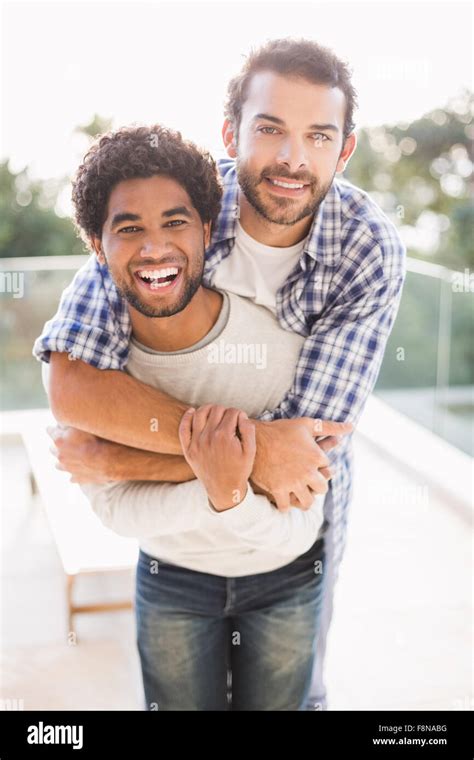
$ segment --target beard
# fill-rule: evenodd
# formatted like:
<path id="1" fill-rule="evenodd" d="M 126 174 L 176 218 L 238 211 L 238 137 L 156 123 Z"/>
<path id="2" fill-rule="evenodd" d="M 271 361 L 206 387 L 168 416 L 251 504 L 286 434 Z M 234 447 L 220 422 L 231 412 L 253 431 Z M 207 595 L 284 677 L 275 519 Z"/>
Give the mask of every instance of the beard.
<path id="1" fill-rule="evenodd" d="M 134 287 L 124 278 L 115 273 L 108 264 L 110 273 L 117 289 L 122 297 L 135 309 L 141 314 L 150 318 L 162 318 L 172 316 L 184 310 L 191 300 L 202 283 L 202 277 L 204 269 L 204 249 L 203 249 L 199 264 L 191 274 L 184 280 L 184 288 L 181 294 L 175 302 L 166 306 L 154 306 L 144 301 Z M 131 268 L 129 266 L 128 272 L 131 283 L 136 279 Z M 156 267 L 155 262 L 144 262 L 143 267 L 148 265 L 152 268 Z"/>
<path id="2" fill-rule="evenodd" d="M 236 166 L 239 185 L 247 200 L 256 212 L 267 221 L 275 224 L 291 226 L 309 216 L 313 216 L 328 193 L 335 175 L 335 170 L 330 181 L 324 185 L 320 185 L 316 178 L 308 173 L 291 174 L 280 166 L 267 166 L 259 173 L 252 172 L 246 164 L 237 159 Z M 310 197 L 301 207 L 296 199 L 275 196 L 270 200 L 263 200 L 259 191 L 259 185 L 271 176 L 277 176 L 295 183 L 309 183 Z"/>

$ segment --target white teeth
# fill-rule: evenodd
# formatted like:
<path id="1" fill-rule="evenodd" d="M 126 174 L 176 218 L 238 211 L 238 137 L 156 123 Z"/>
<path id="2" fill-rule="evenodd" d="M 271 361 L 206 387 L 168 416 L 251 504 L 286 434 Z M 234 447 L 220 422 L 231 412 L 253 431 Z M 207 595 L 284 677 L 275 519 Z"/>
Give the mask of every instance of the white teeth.
<path id="1" fill-rule="evenodd" d="M 169 286 L 170 284 L 170 282 L 163 282 L 153 281 L 150 285 L 150 289 L 157 289 L 163 287 Z"/>
<path id="2" fill-rule="evenodd" d="M 281 181 L 271 179 L 272 184 L 282 187 L 286 189 L 300 189 L 304 187 L 304 184 L 302 184 L 286 183 Z"/>
<path id="3" fill-rule="evenodd" d="M 155 279 L 165 277 L 171 275 L 177 275 L 179 270 L 175 267 L 171 267 L 162 269 L 154 270 L 141 270 L 138 272 L 139 276 L 148 278 L 149 279 Z"/>

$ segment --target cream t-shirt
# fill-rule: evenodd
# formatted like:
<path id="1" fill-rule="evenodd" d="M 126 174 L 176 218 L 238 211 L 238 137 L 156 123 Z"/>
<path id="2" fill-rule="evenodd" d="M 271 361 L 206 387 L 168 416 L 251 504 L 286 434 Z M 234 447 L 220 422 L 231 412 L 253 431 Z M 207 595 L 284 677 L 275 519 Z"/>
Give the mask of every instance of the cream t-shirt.
<path id="1" fill-rule="evenodd" d="M 266 307 L 276 314 L 276 293 L 280 289 L 296 266 L 304 249 L 305 239 L 292 246 L 284 248 L 268 246 L 257 241 L 248 234 L 238 221 L 234 246 L 231 252 L 217 267 L 213 281 L 213 288 L 229 290 L 236 294 L 248 298 L 257 304 Z"/>

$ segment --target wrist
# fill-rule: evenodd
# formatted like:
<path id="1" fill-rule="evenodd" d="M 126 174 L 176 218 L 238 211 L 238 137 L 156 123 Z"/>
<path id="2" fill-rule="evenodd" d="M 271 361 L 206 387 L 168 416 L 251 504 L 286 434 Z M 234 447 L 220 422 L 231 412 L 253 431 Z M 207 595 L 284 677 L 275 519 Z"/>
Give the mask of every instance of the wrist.
<path id="1" fill-rule="evenodd" d="M 129 448 L 106 440 L 100 440 L 97 455 L 97 461 L 100 462 L 100 469 L 106 475 L 107 480 L 116 481 L 132 480 L 131 463 L 128 453 Z"/>
<path id="2" fill-rule="evenodd" d="M 221 493 L 214 493 L 208 490 L 208 499 L 211 506 L 215 511 L 220 512 L 226 511 L 237 506 L 246 498 L 248 491 L 248 483 L 247 481 L 234 489 L 229 494 L 229 489 L 225 494 Z"/>
<path id="3" fill-rule="evenodd" d="M 272 429 L 272 421 L 252 420 L 255 426 L 255 430 L 257 446 L 257 455 L 258 453 L 258 445 L 264 446 L 270 442 L 272 437 L 275 433 L 275 428 Z"/>
<path id="4" fill-rule="evenodd" d="M 269 485 L 262 481 L 267 479 L 268 462 L 269 458 L 269 452 L 275 444 L 275 428 L 271 429 L 272 421 L 255 420 L 256 446 L 256 452 L 253 466 L 251 474 L 257 484 L 263 487 Z"/>

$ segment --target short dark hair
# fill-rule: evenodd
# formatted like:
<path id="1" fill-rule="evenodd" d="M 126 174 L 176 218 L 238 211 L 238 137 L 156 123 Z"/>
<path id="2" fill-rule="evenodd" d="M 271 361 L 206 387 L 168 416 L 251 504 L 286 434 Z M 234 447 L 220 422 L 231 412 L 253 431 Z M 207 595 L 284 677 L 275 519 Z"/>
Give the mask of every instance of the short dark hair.
<path id="1" fill-rule="evenodd" d="M 148 127 L 144 126 L 125 127 L 98 136 L 87 153 L 73 180 L 72 196 L 75 212 L 75 222 L 85 242 L 89 243 L 92 236 L 101 237 L 109 197 L 115 185 L 124 180 L 138 178 L 147 178 L 157 175 L 164 175 L 173 179 L 185 188 L 203 223 L 215 221 L 219 213 L 222 190 L 215 162 L 208 152 L 199 148 L 193 143 L 182 138 L 181 133 L 158 125 Z"/>
<path id="2" fill-rule="evenodd" d="M 354 129 L 353 115 L 357 104 L 357 93 L 351 82 L 351 71 L 347 63 L 338 58 L 331 50 L 311 40 L 284 38 L 270 41 L 261 47 L 250 52 L 240 73 L 231 80 L 228 86 L 225 108 L 225 115 L 233 124 L 237 135 L 241 120 L 243 105 L 247 96 L 249 82 L 256 72 L 268 70 L 284 75 L 304 78 L 311 82 L 339 88 L 345 95 L 346 107 L 343 134 L 345 139 Z"/>

